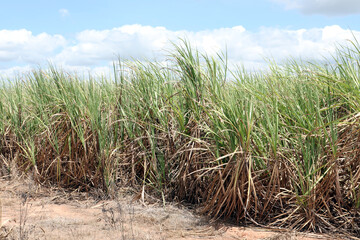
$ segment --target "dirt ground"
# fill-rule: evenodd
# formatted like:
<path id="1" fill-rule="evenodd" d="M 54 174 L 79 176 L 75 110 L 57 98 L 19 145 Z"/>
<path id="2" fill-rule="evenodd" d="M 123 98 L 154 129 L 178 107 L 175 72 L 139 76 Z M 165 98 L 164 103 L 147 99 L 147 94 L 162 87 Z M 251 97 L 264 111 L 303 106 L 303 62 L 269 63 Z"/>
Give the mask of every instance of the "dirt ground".
<path id="1" fill-rule="evenodd" d="M 262 228 L 250 228 L 238 227 L 218 222 L 210 223 L 208 219 L 198 216 L 184 207 L 169 202 L 164 205 L 160 202 L 143 202 L 139 200 L 133 201 L 133 197 L 126 190 L 120 191 L 116 200 L 98 200 L 83 193 L 66 193 L 40 187 L 28 180 L 16 180 L 8 181 L 0 178 L 0 198 L 2 202 L 2 206 L 0 239 L 64 239 L 68 240 L 77 239 L 118 239 L 122 240 L 169 239 L 179 239 L 186 240 L 205 239 L 214 240 L 223 239 L 230 240 L 237 239 L 246 240 L 265 239 L 269 240 L 282 239 L 306 240 L 321 239 L 337 239 L 333 236 L 308 234 L 287 231 L 273 230 Z"/>

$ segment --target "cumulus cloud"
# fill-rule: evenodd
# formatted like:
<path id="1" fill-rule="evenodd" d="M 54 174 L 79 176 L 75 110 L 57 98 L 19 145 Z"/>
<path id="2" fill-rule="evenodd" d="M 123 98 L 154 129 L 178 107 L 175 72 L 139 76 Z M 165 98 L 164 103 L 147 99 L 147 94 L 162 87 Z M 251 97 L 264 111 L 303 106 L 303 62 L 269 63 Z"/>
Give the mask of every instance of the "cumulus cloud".
<path id="1" fill-rule="evenodd" d="M 63 66 L 71 70 L 101 73 L 109 67 L 109 63 L 119 56 L 123 59 L 153 60 L 165 61 L 167 53 L 166 49 L 171 51 L 172 47 L 170 42 L 179 43 L 179 38 L 186 38 L 193 47 L 197 47 L 201 52 L 213 55 L 221 51 L 227 51 L 229 62 L 235 64 L 243 64 L 246 68 L 257 69 L 266 66 L 265 58 L 270 58 L 280 62 L 290 57 L 308 60 L 320 60 L 335 53 L 336 43 L 344 44 L 346 39 L 353 39 L 353 33 L 359 40 L 360 32 L 356 31 L 351 32 L 336 25 L 322 28 L 302 29 L 294 30 L 264 27 L 256 31 L 248 31 L 242 26 L 194 32 L 190 31 L 172 31 L 162 27 L 156 27 L 137 25 L 126 25 L 118 28 L 103 30 L 86 30 L 78 33 L 75 39 L 67 39 L 58 35 L 41 34 L 35 35 L 26 30 L 6 30 L 0 31 L 0 61 L 27 64 L 37 64 L 41 61 L 50 61 L 56 65 Z"/>
<path id="2" fill-rule="evenodd" d="M 92 65 L 96 64 L 100 61 L 104 61 L 114 59 L 118 55 L 125 58 L 139 58 L 144 59 L 159 56 L 165 45 L 177 35 L 163 27 L 155 27 L 136 25 L 126 25 L 121 27 L 108 30 L 104 30 L 100 31 L 96 30 L 86 30 L 77 34 L 76 40 L 76 44 L 67 47 L 58 55 L 56 57 L 55 61 L 75 65 Z"/>
<path id="3" fill-rule="evenodd" d="M 44 59 L 52 57 L 55 53 L 57 49 L 65 46 L 66 42 L 65 38 L 60 35 L 51 35 L 46 33 L 42 33 L 37 35 L 33 35 L 32 32 L 24 29 L 19 30 L 0 30 L 0 63 L 3 62 L 17 61 L 19 63 L 27 63 L 38 64 L 45 60 Z"/>
<path id="4" fill-rule="evenodd" d="M 70 65 L 91 65 L 95 66 L 102 61 L 109 61 L 119 55 L 123 58 L 148 59 L 164 57 L 164 49 L 171 49 L 170 41 L 177 43 L 180 38 L 186 38 L 193 46 L 206 53 L 212 55 L 221 51 L 227 50 L 230 60 L 236 62 L 242 62 L 248 65 L 264 62 L 264 57 L 272 57 L 277 60 L 284 59 L 288 57 L 301 57 L 305 59 L 320 59 L 325 55 L 334 53 L 335 49 L 335 43 L 340 43 L 347 39 L 352 39 L 352 34 L 349 30 L 345 30 L 338 26 L 329 26 L 322 28 L 304 29 L 292 30 L 273 28 L 262 28 L 256 32 L 247 31 L 244 27 L 240 26 L 195 32 L 185 31 L 170 31 L 163 27 L 155 27 L 136 25 L 128 25 L 108 30 L 88 30 L 81 32 L 77 35 L 75 44 L 65 47 L 61 53 L 56 56 L 54 61 Z M 356 31 L 353 34 L 358 35 Z"/>
<path id="5" fill-rule="evenodd" d="M 8 68 L 2 69 L 0 69 L 0 80 L 6 79 L 10 79 L 14 77 L 23 75 L 24 74 L 28 73 L 32 70 L 31 66 L 27 65 L 25 66 L 16 66 Z"/>
<path id="6" fill-rule="evenodd" d="M 303 14 L 318 14 L 331 16 L 335 16 L 355 14 L 360 13 L 360 1 L 356 0 L 271 0 L 283 5 L 287 9 L 296 9 L 300 10 Z"/>
<path id="7" fill-rule="evenodd" d="M 63 9 L 59 9 L 59 14 L 63 17 L 69 16 L 70 14 L 69 10 L 67 9 L 61 8 Z"/>

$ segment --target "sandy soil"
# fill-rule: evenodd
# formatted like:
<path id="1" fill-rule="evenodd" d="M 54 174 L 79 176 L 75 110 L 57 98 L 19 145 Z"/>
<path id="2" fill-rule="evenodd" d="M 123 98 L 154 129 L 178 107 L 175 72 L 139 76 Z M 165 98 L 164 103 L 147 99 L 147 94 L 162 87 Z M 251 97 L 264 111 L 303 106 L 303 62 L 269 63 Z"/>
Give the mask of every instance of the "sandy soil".
<path id="1" fill-rule="evenodd" d="M 229 240 L 238 239 L 246 240 L 265 239 L 269 240 L 282 239 L 306 240 L 321 239 L 336 239 L 332 236 L 306 234 L 287 231 L 277 231 L 261 228 L 251 228 L 237 227 L 222 223 L 210 223 L 206 218 L 198 216 L 186 208 L 172 204 L 162 204 L 158 202 L 151 203 L 138 200 L 134 201 L 130 194 L 124 190 L 119 192 L 117 200 L 99 201 L 82 193 L 66 193 L 39 187 L 29 181 L 6 181 L 0 178 L 0 198 L 2 202 L 2 211 L 0 239 L 64 239 L 68 240 L 77 239 L 119 239 L 123 240 L 164 239 L 181 239 L 185 240 L 206 239 L 212 240 L 223 239 Z"/>

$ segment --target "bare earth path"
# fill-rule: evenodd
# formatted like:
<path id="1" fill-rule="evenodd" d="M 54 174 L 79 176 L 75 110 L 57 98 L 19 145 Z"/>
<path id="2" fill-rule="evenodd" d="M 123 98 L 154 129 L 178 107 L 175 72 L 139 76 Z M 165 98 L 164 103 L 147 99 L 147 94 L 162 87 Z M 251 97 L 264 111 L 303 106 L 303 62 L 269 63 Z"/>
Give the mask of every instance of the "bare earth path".
<path id="1" fill-rule="evenodd" d="M 280 239 L 308 240 L 317 239 L 336 239 L 325 235 L 302 234 L 293 232 L 281 231 L 271 231 L 267 229 L 236 227 L 224 224 L 209 224 L 208 220 L 195 215 L 190 211 L 170 204 L 164 207 L 160 204 L 142 204 L 138 201 L 132 201 L 128 194 L 119 194 L 119 199 L 110 201 L 98 201 L 79 193 L 68 194 L 37 187 L 28 181 L 7 181 L 0 179 L 0 198 L 2 202 L 2 227 L 0 233 L 0 239 L 64 239 L 68 240 L 77 239 L 119 239 L 124 240 L 141 239 L 177 239 L 190 240 L 197 239 L 210 240 L 224 239 L 228 240 L 239 239 L 245 240 L 252 239 L 265 239 L 271 240 Z"/>

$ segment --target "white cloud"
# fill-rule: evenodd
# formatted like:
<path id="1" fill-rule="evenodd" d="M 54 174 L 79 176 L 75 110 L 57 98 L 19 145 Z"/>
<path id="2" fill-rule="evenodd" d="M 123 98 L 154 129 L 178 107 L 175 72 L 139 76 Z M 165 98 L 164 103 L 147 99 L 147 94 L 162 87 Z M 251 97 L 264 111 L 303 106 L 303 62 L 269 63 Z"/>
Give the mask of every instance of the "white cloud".
<path id="1" fill-rule="evenodd" d="M 0 82 L 1 80 L 10 79 L 14 77 L 19 76 L 20 76 L 24 74 L 28 73 L 33 69 L 28 65 L 26 66 L 16 66 L 5 69 L 0 69 Z"/>
<path id="2" fill-rule="evenodd" d="M 65 46 L 66 41 L 64 37 L 60 35 L 50 35 L 46 33 L 42 33 L 37 35 L 33 35 L 32 32 L 24 29 L 19 30 L 0 30 L 0 63 L 5 62 L 16 61 L 20 63 L 27 63 L 38 64 L 54 55 L 56 50 L 60 47 Z"/>
<path id="3" fill-rule="evenodd" d="M 59 9 L 59 14 L 63 17 L 69 16 L 70 14 L 69 10 L 67 9 L 61 8 L 63 9 Z"/>
<path id="4" fill-rule="evenodd" d="M 158 56 L 163 49 L 169 42 L 169 40 L 173 40 L 176 34 L 162 27 L 155 27 L 136 25 L 127 25 L 109 30 L 96 31 L 98 30 L 86 30 L 77 34 L 76 40 L 76 44 L 67 47 L 56 57 L 56 61 L 68 64 L 76 64 L 91 65 L 96 64 L 100 61 L 104 61 L 114 59 L 118 55 L 127 58 L 150 58 Z"/>
<path id="5" fill-rule="evenodd" d="M 303 14 L 318 14 L 331 16 L 335 16 L 355 14 L 360 13 L 360 0 L 271 0 L 274 2 L 280 3 L 287 9 L 296 9 L 300 10 Z"/>
<path id="6" fill-rule="evenodd" d="M 360 40 L 360 31 L 351 32 L 336 25 L 322 28 L 302 29 L 294 30 L 264 27 L 255 32 L 247 30 L 241 26 L 194 32 L 188 31 L 172 31 L 162 27 L 156 27 L 137 25 L 128 25 L 117 28 L 104 30 L 86 30 L 78 33 L 75 39 L 66 39 L 62 36 L 43 33 L 38 35 L 33 35 L 29 30 L 0 30 L 0 62 L 6 63 L 8 67 L 2 67 L 3 71 L 14 66 L 14 64 L 23 65 L 45 64 L 48 60 L 55 64 L 71 70 L 100 73 L 104 72 L 108 73 L 109 62 L 116 60 L 118 55 L 125 60 L 133 58 L 141 60 L 155 58 L 160 61 L 165 61 L 168 51 L 172 49 L 170 41 L 179 43 L 179 38 L 186 38 L 193 47 L 197 47 L 200 51 L 212 55 L 218 52 L 227 50 L 229 61 L 231 63 L 243 64 L 246 68 L 257 69 L 267 65 L 263 58 L 271 58 L 279 62 L 290 57 L 299 58 L 306 60 L 320 60 L 333 54 L 336 48 L 336 43 L 344 44 L 346 39 L 353 39 L 352 33 Z M 9 62 L 15 63 L 10 67 Z"/>

